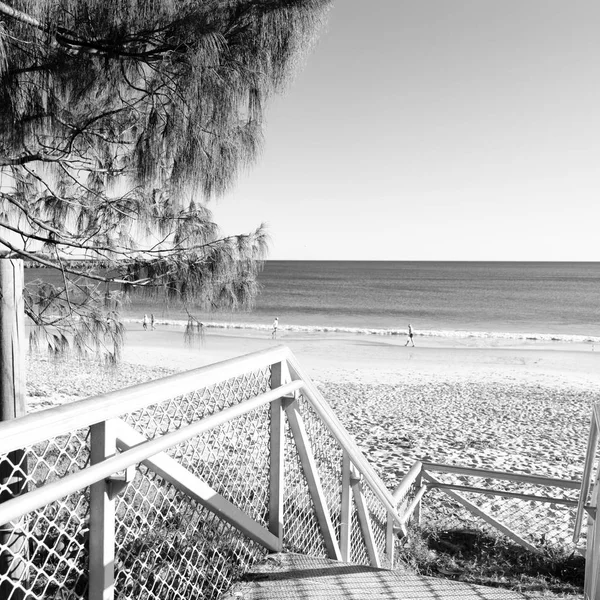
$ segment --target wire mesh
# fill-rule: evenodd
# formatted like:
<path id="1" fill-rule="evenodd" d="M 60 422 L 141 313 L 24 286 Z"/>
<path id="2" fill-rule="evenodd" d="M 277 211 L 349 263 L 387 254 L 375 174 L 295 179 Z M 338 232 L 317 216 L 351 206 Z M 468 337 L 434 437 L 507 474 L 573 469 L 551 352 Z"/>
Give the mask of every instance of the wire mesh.
<path id="1" fill-rule="evenodd" d="M 318 523 L 313 502 L 291 429 L 286 421 L 285 431 L 284 452 L 285 458 L 283 508 L 284 535 L 283 540 L 285 549 L 292 552 L 304 553 L 319 557 L 327 557 L 327 550 Z"/>
<path id="2" fill-rule="evenodd" d="M 298 404 L 305 426 L 306 432 L 318 470 L 323 491 L 336 535 L 336 539 L 340 540 L 341 520 L 342 473 L 343 450 L 339 443 L 319 417 L 310 404 L 300 393 L 298 399 Z"/>
<path id="3" fill-rule="evenodd" d="M 84 491 L 48 504 L 38 511 L 29 513 L 8 525 L 12 532 L 0 537 L 0 553 L 4 562 L 12 565 L 8 572 L 15 585 L 8 585 L 8 576 L 0 572 L 0 596 L 4 600 L 23 597 L 52 598 L 68 593 L 71 598 L 83 598 L 87 596 L 87 577 L 88 563 L 87 544 L 89 537 L 89 494 Z M 89 438 L 87 429 L 81 429 L 43 442 L 0 457 L 0 462 L 4 465 L 12 464 L 13 469 L 0 483 L 0 501 L 4 501 L 15 495 L 15 489 L 9 489 L 11 482 L 19 481 L 20 493 L 38 488 L 86 467 L 89 463 Z"/>
<path id="4" fill-rule="evenodd" d="M 558 546 L 573 550 L 572 537 L 577 507 L 550 501 L 527 499 L 459 490 L 454 490 L 479 509 L 526 541 L 538 547 Z M 571 489 L 522 481 L 505 481 L 478 476 L 447 473 L 435 473 L 435 478 L 442 483 L 524 494 L 542 498 L 577 501 L 580 489 Z M 434 513 L 436 519 L 445 518 L 449 523 L 453 521 L 460 527 L 472 522 L 473 518 L 481 520 L 441 490 L 434 495 L 427 493 L 426 510 L 429 517 Z M 483 521 L 484 530 L 492 527 Z"/>
<path id="5" fill-rule="evenodd" d="M 115 598 L 145 600 L 214 599 L 224 592 L 241 574 L 267 553 L 264 548 L 185 493 L 176 479 L 154 473 L 149 462 L 136 465 L 134 477 L 115 499 Z M 0 527 L 0 553 L 23 577 L 14 590 L 5 592 L 8 575 L 0 574 L 0 599 L 5 600 L 28 598 L 86 599 L 88 593 L 90 493 L 87 488 L 21 517 L 4 534 Z M 264 528 L 269 527 L 271 414 L 267 404 L 174 445 L 164 453 Z M 124 405 L 123 421 L 148 440 L 176 431 L 269 390 L 271 371 L 266 367 L 160 402 L 150 402 L 142 409 L 128 413 Z M 0 482 L 1 503 L 16 492 L 25 493 L 90 466 L 90 428 L 85 428 L 0 456 L 4 477 Z M 329 556 L 315 509 L 314 486 L 309 486 L 292 429 L 285 418 L 284 433 L 283 549 L 322 558 Z M 463 492 L 466 498 L 519 535 L 537 545 L 568 544 L 576 509 L 551 501 L 543 502 Z M 306 397 L 297 392 L 297 405 L 336 539 L 340 541 L 342 526 L 342 494 L 343 448 Z M 373 537 L 371 541 L 382 566 L 392 566 L 387 555 L 387 510 L 376 492 L 363 479 L 360 484 Z M 438 490 L 428 494 L 423 510 L 464 525 L 474 517 Z M 350 561 L 362 565 L 371 564 L 355 498 L 350 496 Z M 504 490 L 576 500 L 579 491 L 503 482 Z M 498 482 L 471 476 L 436 474 L 442 482 L 477 487 L 498 486 Z M 417 493 L 419 484 L 414 482 L 399 501 L 398 510 L 402 515 Z"/>

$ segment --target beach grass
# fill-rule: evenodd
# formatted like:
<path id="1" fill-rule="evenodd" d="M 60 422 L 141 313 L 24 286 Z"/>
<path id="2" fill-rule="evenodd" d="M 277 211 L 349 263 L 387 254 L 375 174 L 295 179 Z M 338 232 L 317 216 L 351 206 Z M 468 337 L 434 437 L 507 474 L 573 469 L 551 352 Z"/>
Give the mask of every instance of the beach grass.
<path id="1" fill-rule="evenodd" d="M 474 584 L 510 589 L 521 593 L 530 598 L 544 597 L 582 599 L 585 567 L 585 558 L 572 551 L 551 546 L 532 552 L 512 542 L 502 535 L 495 535 L 476 528 L 445 529 L 426 525 L 422 527 L 412 527 L 403 548 L 402 559 L 409 568 L 423 575 L 448 578 Z"/>

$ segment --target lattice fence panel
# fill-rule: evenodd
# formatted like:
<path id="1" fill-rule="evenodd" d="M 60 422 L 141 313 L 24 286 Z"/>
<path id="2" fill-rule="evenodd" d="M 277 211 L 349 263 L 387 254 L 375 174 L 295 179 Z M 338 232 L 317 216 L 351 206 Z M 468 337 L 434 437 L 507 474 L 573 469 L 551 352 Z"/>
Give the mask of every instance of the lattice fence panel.
<path id="1" fill-rule="evenodd" d="M 87 489 L 47 505 L 38 511 L 29 513 L 14 523 L 14 534 L 20 542 L 14 547 L 10 541 L 4 546 L 0 541 L 0 553 L 10 561 L 22 559 L 15 557 L 17 548 L 26 548 L 27 563 L 22 588 L 37 598 L 84 598 L 87 594 L 87 583 L 88 562 L 87 545 L 89 534 L 89 495 Z M 33 490 L 84 468 L 89 464 L 89 430 L 85 428 L 66 434 L 0 457 L 0 463 L 13 465 L 13 472 L 5 481 L 24 481 L 24 490 Z M 0 483 L 0 500 L 9 499 L 8 485 Z M 5 578 L 0 574 L 0 590 L 4 590 Z M 9 600 L 13 593 L 7 594 L 5 600 Z"/>
<path id="2" fill-rule="evenodd" d="M 285 461 L 283 507 L 284 537 L 284 547 L 286 551 L 309 554 L 320 557 L 327 557 L 327 552 L 322 534 L 320 530 L 312 500 L 292 433 L 286 418 L 285 432 L 284 463 Z"/>
<path id="3" fill-rule="evenodd" d="M 335 531 L 336 538 L 339 542 L 340 537 L 341 519 L 342 473 L 343 450 L 337 441 L 316 413 L 308 401 L 300 395 L 299 400 L 300 412 L 304 421 L 306 431 L 318 469 L 319 476 Z"/>
<path id="4" fill-rule="evenodd" d="M 370 560 L 368 554 L 367 549 L 358 516 L 358 514 L 353 498 L 352 505 L 353 509 L 351 513 L 350 554 L 350 562 L 357 564 L 370 565 Z"/>
<path id="5" fill-rule="evenodd" d="M 118 572 L 116 586 L 120 597 L 175 600 L 182 598 L 214 598 L 228 588 L 236 577 L 264 555 L 266 551 L 180 492 L 175 487 L 141 465 L 134 481 L 118 504 Z M 167 454 L 264 527 L 268 524 L 269 480 L 269 435 L 270 427 L 269 406 L 263 406 L 169 449 Z M 269 386 L 269 372 L 265 369 L 138 412 L 129 418 L 129 422 L 142 431 L 161 435 L 199 420 L 266 391 Z"/>
<path id="6" fill-rule="evenodd" d="M 490 516 L 530 543 L 536 546 L 559 546 L 565 548 L 573 548 L 572 538 L 577 507 L 550 502 L 545 502 L 487 494 L 459 491 L 455 491 Z M 496 480 L 464 475 L 435 473 L 435 478 L 441 482 L 481 488 L 486 487 L 495 489 L 544 497 L 577 501 L 580 490 L 520 482 Z M 468 510 L 439 490 L 433 496 L 429 491 L 424 504 L 427 508 L 427 514 L 437 519 L 442 518 L 452 519 L 463 527 L 475 518 Z M 482 520 L 486 529 L 490 527 Z"/>
<path id="7" fill-rule="evenodd" d="M 116 535 L 116 598 L 148 600 L 186 600 L 190 598 L 212 599 L 217 597 L 229 587 L 233 581 L 251 565 L 267 553 L 263 548 L 198 504 L 153 473 L 141 466 L 127 492 L 118 505 L 118 525 Z"/>
<path id="8" fill-rule="evenodd" d="M 369 515 L 376 548 L 382 567 L 390 568 L 391 566 L 387 555 L 386 548 L 387 514 L 387 510 L 376 496 L 368 485 L 363 484 L 363 492 Z"/>

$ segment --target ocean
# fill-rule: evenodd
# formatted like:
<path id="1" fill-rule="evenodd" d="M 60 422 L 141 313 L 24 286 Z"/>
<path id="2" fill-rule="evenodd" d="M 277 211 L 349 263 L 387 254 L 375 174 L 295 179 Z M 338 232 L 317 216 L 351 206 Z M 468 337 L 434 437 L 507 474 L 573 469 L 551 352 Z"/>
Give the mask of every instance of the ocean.
<path id="1" fill-rule="evenodd" d="M 404 335 L 410 322 L 417 334 L 447 337 L 487 337 L 600 342 L 600 263 L 461 262 L 347 261 L 267 261 L 259 279 L 261 291 L 252 312 L 197 314 L 201 320 L 214 327 L 270 329 L 274 318 L 279 317 L 280 329 L 310 332 L 334 331 L 382 335 Z M 134 320 L 150 309 L 159 321 L 176 322 L 186 319 L 182 312 L 157 305 L 149 308 L 134 300 L 125 316 Z"/>

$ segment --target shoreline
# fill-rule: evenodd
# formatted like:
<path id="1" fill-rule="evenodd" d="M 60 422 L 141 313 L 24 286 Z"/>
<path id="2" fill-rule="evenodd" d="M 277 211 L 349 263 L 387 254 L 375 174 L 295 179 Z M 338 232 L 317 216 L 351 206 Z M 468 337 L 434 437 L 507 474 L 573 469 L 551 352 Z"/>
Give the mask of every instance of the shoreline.
<path id="1" fill-rule="evenodd" d="M 400 383 L 422 377 L 502 380 L 506 379 L 560 386 L 565 384 L 600 388 L 600 352 L 588 343 L 521 340 L 455 339 L 415 336 L 416 347 L 405 347 L 406 336 L 369 336 L 345 333 L 280 331 L 276 339 L 271 339 L 270 331 L 234 329 L 208 329 L 203 340 L 186 347 L 181 328 L 159 324 L 155 331 L 144 331 L 139 323 L 128 324 L 123 357 L 124 362 L 141 365 L 166 367 L 177 370 L 187 370 L 278 345 L 288 346 L 308 372 L 309 376 L 315 380 L 375 383 Z"/>
<path id="2" fill-rule="evenodd" d="M 581 477 L 587 441 L 592 402 L 600 400 L 600 352 L 591 351 L 589 345 L 572 343 L 548 343 L 526 341 L 497 344 L 448 344 L 447 340 L 416 339 L 416 348 L 404 347 L 404 339 L 335 334 L 305 334 L 282 332 L 275 341 L 263 332 L 234 330 L 208 331 L 202 343 L 186 347 L 182 329 L 159 325 L 155 331 L 143 330 L 141 324 L 128 327 L 122 362 L 116 368 L 104 367 L 90 361 L 55 361 L 49 357 L 28 357 L 27 393 L 30 411 L 41 410 L 283 344 L 288 346 L 391 489 L 416 459 L 501 470 L 527 470 L 537 474 L 572 479 Z"/>
<path id="3" fill-rule="evenodd" d="M 584 343 L 590 345 L 598 344 L 600 350 L 600 336 L 589 334 L 574 333 L 524 332 L 478 329 L 474 330 L 458 329 L 422 329 L 416 331 L 415 335 L 424 339 L 444 340 L 448 343 L 467 342 L 490 343 L 517 342 L 524 341 L 553 343 L 557 342 L 576 343 Z M 407 330 L 403 328 L 358 327 L 335 325 L 316 325 L 280 324 L 278 331 L 282 333 L 293 334 L 318 335 L 322 334 L 370 336 L 398 338 L 405 340 L 407 336 Z M 261 322 L 250 322 L 197 320 L 196 323 L 202 323 L 207 330 L 255 332 L 259 335 L 270 334 L 272 330 L 272 325 Z M 155 319 L 155 324 L 166 327 L 185 329 L 187 321 L 182 319 L 160 317 Z M 142 322 L 141 318 L 127 316 L 122 319 L 128 326 L 134 328 Z"/>

